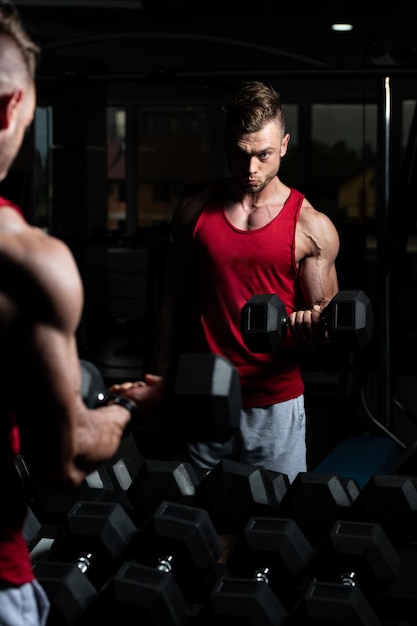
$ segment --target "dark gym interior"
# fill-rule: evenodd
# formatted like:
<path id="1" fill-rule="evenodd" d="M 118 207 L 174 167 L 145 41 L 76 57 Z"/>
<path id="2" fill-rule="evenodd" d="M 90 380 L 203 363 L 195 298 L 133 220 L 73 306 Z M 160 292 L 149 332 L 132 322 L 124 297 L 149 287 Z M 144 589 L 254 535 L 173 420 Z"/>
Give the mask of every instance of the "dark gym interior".
<path id="1" fill-rule="evenodd" d="M 74 252 L 85 286 L 85 312 L 79 331 L 79 356 L 98 365 L 106 384 L 139 378 L 152 367 L 152 332 L 162 284 L 170 216 L 182 196 L 224 174 L 221 106 L 242 79 L 260 79 L 276 87 L 284 99 L 290 147 L 281 169 L 282 180 L 304 192 L 315 207 L 331 216 L 340 232 L 341 246 L 338 264 L 340 289 L 363 290 L 371 299 L 374 315 L 374 336 L 364 350 L 306 354 L 304 367 L 308 416 L 309 463 L 313 470 L 345 438 L 374 434 L 395 442 L 401 454 L 409 451 L 408 472 L 417 473 L 412 453 L 417 443 L 417 366 L 413 356 L 417 343 L 417 158 L 417 11 L 412 3 L 401 3 L 367 18 L 358 6 L 314 6 L 314 18 L 268 0 L 255 3 L 178 0 L 38 1 L 15 1 L 33 37 L 43 48 L 37 80 L 38 107 L 35 122 L 7 179 L 1 184 L 2 193 L 19 202 L 30 222 L 65 240 Z M 334 32 L 330 26 L 339 21 L 352 24 L 352 31 Z"/>

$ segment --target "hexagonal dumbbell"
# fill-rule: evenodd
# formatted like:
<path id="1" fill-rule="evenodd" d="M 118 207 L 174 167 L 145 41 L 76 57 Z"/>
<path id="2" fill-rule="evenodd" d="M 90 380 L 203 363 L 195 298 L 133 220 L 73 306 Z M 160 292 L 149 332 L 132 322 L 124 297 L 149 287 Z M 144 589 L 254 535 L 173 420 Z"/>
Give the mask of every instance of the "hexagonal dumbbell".
<path id="1" fill-rule="evenodd" d="M 35 574 L 43 586 L 51 602 L 54 624 L 72 625 L 77 623 L 96 601 L 102 589 L 124 561 L 130 544 L 139 532 L 127 513 L 119 503 L 81 502 L 75 504 L 67 514 L 66 523 L 59 531 L 51 545 L 49 556 L 33 563 Z"/>
<path id="2" fill-rule="evenodd" d="M 247 578 L 252 577 L 254 573 L 265 567 L 269 569 L 268 581 L 271 588 L 280 599 L 285 609 L 289 611 L 298 597 L 300 587 L 305 586 L 305 582 L 314 557 L 315 551 L 297 523 L 291 518 L 272 517 L 254 517 L 250 518 L 245 528 L 239 536 L 227 561 L 228 567 L 232 575 Z"/>
<path id="3" fill-rule="evenodd" d="M 271 515 L 278 504 L 278 500 L 283 500 L 289 486 L 288 477 L 284 474 L 267 472 L 262 468 L 252 466 L 242 462 L 229 459 L 221 459 L 207 475 L 202 478 L 196 488 L 196 503 L 208 511 L 218 532 L 225 534 L 236 534 L 242 531 L 250 517 L 257 515 Z"/>
<path id="4" fill-rule="evenodd" d="M 320 474 L 312 472 L 300 472 L 291 484 L 286 492 L 278 509 L 278 515 L 294 519 L 298 524 L 314 547 L 318 545 L 331 529 L 335 521 L 349 518 L 351 514 L 351 509 L 360 492 L 358 487 L 354 480 L 349 479 L 330 474 Z"/>
<path id="5" fill-rule="evenodd" d="M 179 626 L 188 622 L 192 606 L 204 603 L 218 579 L 222 577 L 226 568 L 217 566 L 223 551 L 223 545 L 206 510 L 168 501 L 162 503 L 141 528 L 132 548 L 129 561 L 123 564 L 110 582 L 97 607 L 95 617 L 96 621 L 119 621 L 124 624 L 146 624 L 150 626 Z"/>
<path id="6" fill-rule="evenodd" d="M 368 296 L 361 290 L 339 291 L 322 313 L 321 318 L 331 342 L 351 349 L 355 347 L 361 349 L 368 344 L 373 335 L 373 310 Z M 284 304 L 276 294 L 256 294 L 249 299 L 243 307 L 241 313 L 241 330 L 244 341 L 251 351 L 257 353 L 266 353 L 278 351 L 287 334 L 289 326 L 288 316 Z"/>

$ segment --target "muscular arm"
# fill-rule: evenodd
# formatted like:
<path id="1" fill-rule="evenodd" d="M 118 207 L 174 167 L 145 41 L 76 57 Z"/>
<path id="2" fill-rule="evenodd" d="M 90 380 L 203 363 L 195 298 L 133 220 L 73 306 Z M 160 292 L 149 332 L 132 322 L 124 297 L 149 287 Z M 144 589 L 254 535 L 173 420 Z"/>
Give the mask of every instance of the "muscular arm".
<path id="1" fill-rule="evenodd" d="M 304 305 L 303 309 L 290 315 L 290 322 L 297 336 L 302 339 L 311 339 L 315 336 L 323 337 L 323 329 L 320 320 L 320 314 L 338 292 L 338 281 L 335 263 L 339 250 L 340 243 L 337 231 L 333 223 L 326 215 L 315 210 L 307 201 L 301 211 L 296 234 L 296 257 L 299 268 L 299 280 L 300 290 Z"/>
<path id="2" fill-rule="evenodd" d="M 338 292 L 338 282 L 335 263 L 339 248 L 339 238 L 336 228 L 327 216 L 316 211 L 312 212 L 309 209 L 307 219 L 300 220 L 297 236 L 297 249 L 304 255 L 299 264 L 299 276 L 301 293 L 307 308 L 312 308 L 316 305 L 323 309 Z"/>
<path id="3" fill-rule="evenodd" d="M 7 248 L 8 241 L 3 232 L 0 236 L 0 247 L 3 252 L 2 263 L 9 252 L 6 264 L 13 277 L 13 289 L 2 286 L 3 292 L 9 291 L 9 299 L 14 301 L 15 317 L 10 316 L 8 332 L 14 336 L 11 347 L 16 353 L 2 356 L 17 368 L 3 368 L 5 389 L 9 385 L 14 391 L 12 408 L 16 409 L 22 444 L 22 451 L 28 462 L 32 474 L 45 488 L 54 489 L 81 482 L 86 475 L 116 453 L 125 427 L 130 418 L 129 412 L 121 406 L 110 406 L 92 410 L 88 409 L 81 399 L 81 372 L 75 336 L 83 305 L 82 283 L 74 260 L 68 248 L 61 242 L 31 227 L 25 226 L 9 236 L 11 247 Z M 7 341 L 3 332 L 3 345 Z"/>

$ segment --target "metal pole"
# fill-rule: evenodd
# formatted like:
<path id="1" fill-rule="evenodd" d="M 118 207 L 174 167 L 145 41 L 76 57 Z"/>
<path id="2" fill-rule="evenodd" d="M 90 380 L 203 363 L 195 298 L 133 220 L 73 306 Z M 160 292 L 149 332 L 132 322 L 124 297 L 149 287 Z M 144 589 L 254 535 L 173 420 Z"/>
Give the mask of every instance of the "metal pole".
<path id="1" fill-rule="evenodd" d="M 383 274 L 381 278 L 381 296 L 377 305 L 379 309 L 379 337 L 377 342 L 379 354 L 379 394 L 380 402 L 379 409 L 380 421 L 389 429 L 391 425 L 391 410 L 392 406 L 391 387 L 390 354 L 390 288 L 391 266 L 386 262 L 388 250 L 389 224 L 390 178 L 390 136 L 391 114 L 391 86 L 389 77 L 385 77 L 383 83 L 383 98 L 382 121 L 383 125 L 382 168 L 382 178 L 379 222 L 380 234 L 378 244 L 380 248 L 379 253 L 380 262 L 379 267 Z"/>

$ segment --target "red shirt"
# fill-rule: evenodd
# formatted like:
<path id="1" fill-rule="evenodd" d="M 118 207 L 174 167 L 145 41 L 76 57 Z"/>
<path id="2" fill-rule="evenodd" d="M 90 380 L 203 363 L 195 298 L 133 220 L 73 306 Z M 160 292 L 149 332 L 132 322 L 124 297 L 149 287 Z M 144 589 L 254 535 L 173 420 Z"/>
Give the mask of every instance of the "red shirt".
<path id="1" fill-rule="evenodd" d="M 17 455 L 20 451 L 20 440 L 19 431 L 13 412 L 7 413 L 4 409 L 0 412 L 1 418 L 0 430 L 1 434 L 0 445 L 0 491 L 3 504 L 1 508 L 0 519 L 0 579 L 11 584 L 20 585 L 32 581 L 34 577 L 30 555 L 23 533 L 23 528 L 26 512 L 26 503 L 23 491 L 23 487 L 14 463 Z M 13 203 L 0 196 L 0 209 L 5 206 L 13 208 L 23 217 L 22 211 Z"/>
<path id="2" fill-rule="evenodd" d="M 294 256 L 296 226 L 304 195 L 293 189 L 279 214 L 268 224 L 256 230 L 242 231 L 231 224 L 224 212 L 223 184 L 219 183 L 215 186 L 197 221 L 193 239 L 196 274 L 195 279 L 195 300 L 191 312 L 190 333 L 186 351 L 195 352 L 209 350 L 230 360 L 239 372 L 242 394 L 242 404 L 243 408 L 266 406 L 294 398 L 303 393 L 304 389 L 299 363 L 297 346 L 288 335 L 277 353 L 254 354 L 246 346 L 242 337 L 240 324 L 242 307 L 253 295 L 263 293 L 276 294 L 283 302 L 288 314 L 296 309 L 299 298 L 297 269 Z"/>

